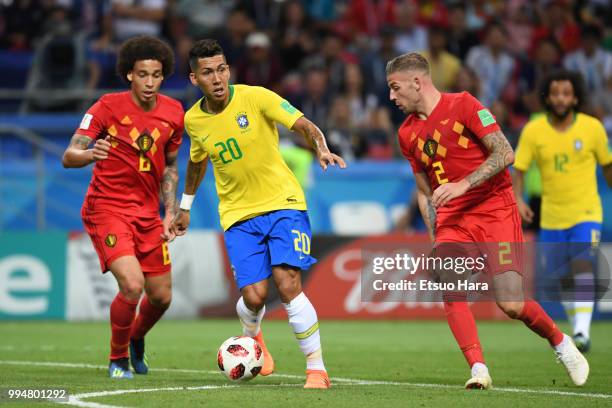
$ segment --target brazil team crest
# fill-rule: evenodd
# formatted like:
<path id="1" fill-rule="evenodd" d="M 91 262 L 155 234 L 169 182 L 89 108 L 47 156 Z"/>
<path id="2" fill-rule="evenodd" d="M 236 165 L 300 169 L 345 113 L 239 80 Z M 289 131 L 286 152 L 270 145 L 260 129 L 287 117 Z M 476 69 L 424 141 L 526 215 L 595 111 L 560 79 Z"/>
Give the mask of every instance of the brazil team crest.
<path id="1" fill-rule="evenodd" d="M 438 144 L 435 140 L 431 139 L 428 139 L 425 143 L 423 149 L 424 153 L 429 157 L 432 158 L 436 155 Z"/>
<path id="2" fill-rule="evenodd" d="M 575 139 L 574 142 L 574 147 L 576 151 L 580 151 L 582 149 L 583 145 L 581 139 Z"/>
<path id="3" fill-rule="evenodd" d="M 241 129 L 244 129 L 248 127 L 249 125 L 249 121 L 247 116 L 245 112 L 240 112 L 236 117 L 236 121 L 238 125 Z"/>

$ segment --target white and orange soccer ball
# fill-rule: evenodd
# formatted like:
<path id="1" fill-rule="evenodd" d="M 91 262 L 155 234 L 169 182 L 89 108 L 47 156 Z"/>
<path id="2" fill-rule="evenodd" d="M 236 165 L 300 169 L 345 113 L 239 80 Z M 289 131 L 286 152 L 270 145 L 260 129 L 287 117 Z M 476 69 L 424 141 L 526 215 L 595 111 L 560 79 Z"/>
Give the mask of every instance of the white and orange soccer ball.
<path id="1" fill-rule="evenodd" d="M 217 358 L 217 362 L 220 369 L 230 381 L 238 382 L 250 380 L 258 375 L 263 365 L 264 358 L 261 346 L 251 337 L 242 336 L 240 337 L 232 337 L 223 342 L 218 351 Z"/>

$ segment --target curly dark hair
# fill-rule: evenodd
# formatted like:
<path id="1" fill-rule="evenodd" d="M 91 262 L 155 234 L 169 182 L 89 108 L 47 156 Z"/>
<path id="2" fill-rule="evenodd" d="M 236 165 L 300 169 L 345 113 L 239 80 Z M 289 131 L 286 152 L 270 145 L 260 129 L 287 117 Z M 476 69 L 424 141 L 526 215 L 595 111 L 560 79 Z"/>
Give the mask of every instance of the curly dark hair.
<path id="1" fill-rule="evenodd" d="M 154 37 L 148 36 L 138 36 L 125 41 L 120 47 L 118 53 L 116 67 L 116 71 L 120 78 L 125 80 L 128 73 L 133 70 L 134 64 L 138 61 L 151 59 L 159 61 L 162 65 L 162 73 L 165 79 L 171 76 L 174 71 L 174 55 L 172 49 L 164 42 Z"/>
<path id="2" fill-rule="evenodd" d="M 218 55 L 224 55 L 224 51 L 220 45 L 216 40 L 212 39 L 202 39 L 194 43 L 189 52 L 189 64 L 192 72 L 196 72 L 198 65 L 198 58 L 207 58 L 212 57 Z"/>
<path id="3" fill-rule="evenodd" d="M 574 94 L 577 100 L 575 110 L 579 110 L 582 106 L 584 102 L 585 95 L 583 79 L 581 73 L 561 69 L 553 71 L 544 77 L 541 82 L 539 95 L 541 104 L 549 110 L 549 106 L 547 99 L 550 93 L 550 88 L 553 81 L 567 81 L 571 82 Z"/>

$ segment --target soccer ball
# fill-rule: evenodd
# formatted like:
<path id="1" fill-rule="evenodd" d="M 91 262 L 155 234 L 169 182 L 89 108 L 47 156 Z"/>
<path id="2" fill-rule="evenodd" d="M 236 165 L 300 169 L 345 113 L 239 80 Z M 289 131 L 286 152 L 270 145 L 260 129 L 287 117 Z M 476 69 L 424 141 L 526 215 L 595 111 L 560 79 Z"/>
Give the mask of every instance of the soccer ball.
<path id="1" fill-rule="evenodd" d="M 255 340 L 250 337 L 242 336 L 240 337 L 232 337 L 223 342 L 218 351 L 217 358 L 217 363 L 220 369 L 230 381 L 238 382 L 241 381 L 247 381 L 257 376 L 261 370 L 264 360 L 262 348 Z"/>

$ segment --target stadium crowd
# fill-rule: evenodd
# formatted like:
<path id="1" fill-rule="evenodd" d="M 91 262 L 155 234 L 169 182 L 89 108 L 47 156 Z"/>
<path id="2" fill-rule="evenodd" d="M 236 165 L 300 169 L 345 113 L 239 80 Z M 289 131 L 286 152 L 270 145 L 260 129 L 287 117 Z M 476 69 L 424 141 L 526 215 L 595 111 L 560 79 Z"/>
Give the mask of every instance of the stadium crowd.
<path id="1" fill-rule="evenodd" d="M 0 0 L 0 52 L 15 56 L 35 52 L 44 44 L 69 44 L 81 37 L 84 47 L 58 47 L 48 61 L 59 66 L 73 63 L 80 51 L 83 55 L 83 80 L 78 86 L 91 89 L 121 87 L 114 71 L 116 46 L 127 38 L 141 34 L 159 36 L 173 46 L 177 56 L 177 68 L 174 78 L 165 85 L 176 90 L 189 88 L 187 54 L 194 40 L 211 36 L 219 40 L 231 65 L 233 82 L 264 86 L 282 94 L 324 130 L 333 149 L 347 159 L 364 158 L 385 160 L 397 156 L 395 135 L 404 115 L 389 102 L 385 73 L 385 63 L 396 55 L 414 51 L 421 52 L 429 60 L 435 85 L 442 91 L 469 91 L 491 109 L 514 146 L 519 131 L 532 114 L 541 110 L 538 94 L 538 81 L 555 67 L 563 67 L 582 73 L 588 94 L 585 111 L 603 120 L 610 135 L 612 127 L 612 8 L 608 0 L 484 0 L 458 1 L 446 0 L 160 0 Z"/>

